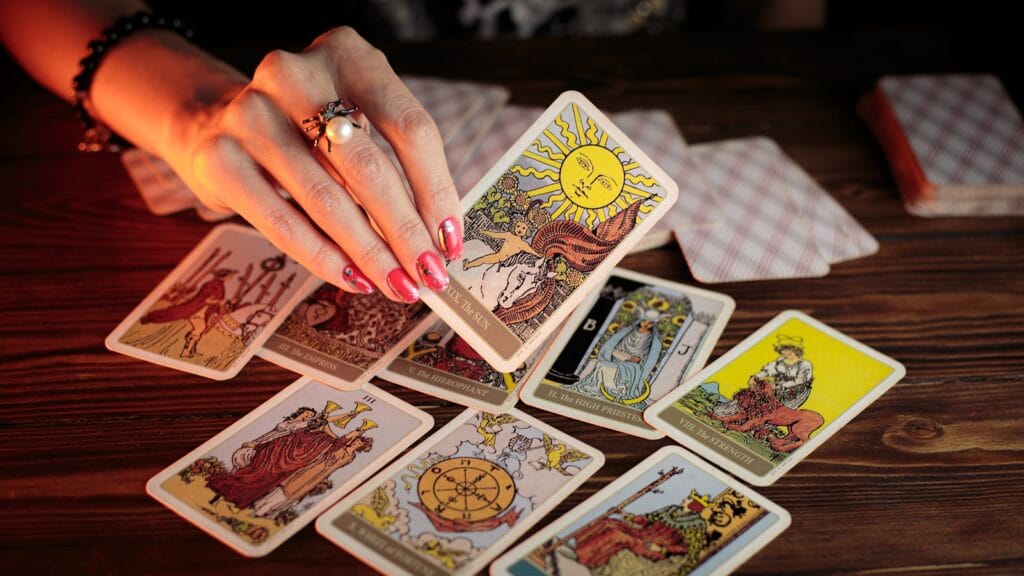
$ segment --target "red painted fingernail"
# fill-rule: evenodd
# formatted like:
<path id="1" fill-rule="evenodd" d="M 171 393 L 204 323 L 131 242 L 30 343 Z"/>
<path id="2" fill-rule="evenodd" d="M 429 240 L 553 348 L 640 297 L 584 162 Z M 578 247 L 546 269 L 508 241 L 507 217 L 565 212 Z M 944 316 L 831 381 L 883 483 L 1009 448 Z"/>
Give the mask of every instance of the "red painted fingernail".
<path id="1" fill-rule="evenodd" d="M 421 280 L 430 288 L 435 291 L 440 291 L 445 290 L 448 286 L 450 281 L 442 261 L 434 251 L 430 250 L 421 254 L 417 260 L 417 267 Z"/>
<path id="2" fill-rule="evenodd" d="M 343 271 L 343 278 L 345 282 L 363 294 L 369 294 L 373 292 L 374 288 L 372 284 L 354 264 L 352 264 L 345 267 Z"/>
<path id="3" fill-rule="evenodd" d="M 406 303 L 413 303 L 419 300 L 419 291 L 415 283 L 409 275 L 402 268 L 396 268 L 386 275 L 386 281 L 393 294 Z"/>
<path id="4" fill-rule="evenodd" d="M 455 218 L 450 217 L 442 221 L 438 229 L 438 242 L 441 249 L 445 256 L 449 260 L 454 260 L 461 256 L 463 248 L 462 236 Z"/>

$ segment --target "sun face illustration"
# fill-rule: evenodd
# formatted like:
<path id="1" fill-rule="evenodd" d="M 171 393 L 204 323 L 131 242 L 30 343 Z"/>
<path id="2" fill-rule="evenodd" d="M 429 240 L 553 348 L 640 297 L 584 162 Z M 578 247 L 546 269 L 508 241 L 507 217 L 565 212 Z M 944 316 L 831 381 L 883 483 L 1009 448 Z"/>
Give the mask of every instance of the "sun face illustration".
<path id="1" fill-rule="evenodd" d="M 580 207 L 592 209 L 602 208 L 614 202 L 621 192 L 624 181 L 624 169 L 616 156 L 605 148 L 595 145 L 585 145 L 572 150 L 563 162 L 559 172 L 559 179 L 562 185 L 562 189 L 568 200 Z"/>
<path id="2" fill-rule="evenodd" d="M 552 220 L 573 220 L 591 227 L 612 217 L 638 200 L 644 201 L 639 212 L 646 214 L 662 199 L 661 185 L 650 176 L 617 144 L 610 140 L 608 133 L 587 116 L 573 103 L 554 120 L 522 154 L 519 162 L 511 167 L 511 171 L 521 176 L 519 185 L 529 198 L 541 200 L 543 208 L 550 211 Z"/>

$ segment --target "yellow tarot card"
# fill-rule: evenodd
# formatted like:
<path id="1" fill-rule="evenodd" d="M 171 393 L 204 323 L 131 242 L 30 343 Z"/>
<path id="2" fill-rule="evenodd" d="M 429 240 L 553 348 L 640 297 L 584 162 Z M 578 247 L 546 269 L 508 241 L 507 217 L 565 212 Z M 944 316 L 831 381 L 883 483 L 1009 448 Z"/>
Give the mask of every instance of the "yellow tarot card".
<path id="1" fill-rule="evenodd" d="M 759 486 L 770 485 L 906 375 L 902 364 L 798 311 L 784 311 L 690 380 L 677 392 L 665 397 L 645 411 L 644 418 L 653 426 L 742 479 Z"/>

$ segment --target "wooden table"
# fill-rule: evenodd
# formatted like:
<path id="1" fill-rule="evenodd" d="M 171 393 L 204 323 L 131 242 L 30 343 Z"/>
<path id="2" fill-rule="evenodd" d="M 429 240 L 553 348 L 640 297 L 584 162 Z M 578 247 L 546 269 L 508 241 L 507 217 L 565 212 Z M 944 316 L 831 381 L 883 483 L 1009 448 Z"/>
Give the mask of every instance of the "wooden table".
<path id="1" fill-rule="evenodd" d="M 565 88 L 580 89 L 606 109 L 668 108 L 691 143 L 764 133 L 773 138 L 876 236 L 882 246 L 877 255 L 835 266 L 826 278 L 712 285 L 734 297 L 738 307 L 714 353 L 715 358 L 784 308 L 798 308 L 906 364 L 906 378 L 764 493 L 792 513 L 793 525 L 740 569 L 744 573 L 863 573 L 1020 574 L 1024 565 L 1024 219 L 918 219 L 903 212 L 880 149 L 853 113 L 854 102 L 885 72 L 990 70 L 987 63 L 949 37 L 815 34 L 743 37 L 698 35 L 675 40 L 550 40 L 472 45 L 386 46 L 398 71 L 505 82 L 516 104 L 545 105 Z M 74 153 L 78 128 L 66 108 L 4 62 L 5 90 L 0 141 L 0 271 L 0 359 L 0 574 L 248 574 L 367 573 L 371 570 L 306 528 L 264 560 L 245 560 L 148 498 L 142 488 L 148 477 L 239 418 L 293 379 L 292 374 L 256 358 L 231 382 L 209 381 L 110 353 L 101 340 L 211 227 L 189 213 L 163 218 L 149 215 L 116 157 Z M 526 410 L 606 451 L 608 464 L 557 510 L 563 513 L 666 442 L 623 442 L 624 436 L 555 415 Z M 624 266 L 686 282 L 694 282 L 677 247 L 672 246 L 629 257 Z M 440 426 L 461 409 L 388 385 L 400 396 L 431 411 Z M 227 50 L 242 64 L 256 61 L 259 50 Z M 1003 76 L 1020 103 L 1020 77 Z"/>

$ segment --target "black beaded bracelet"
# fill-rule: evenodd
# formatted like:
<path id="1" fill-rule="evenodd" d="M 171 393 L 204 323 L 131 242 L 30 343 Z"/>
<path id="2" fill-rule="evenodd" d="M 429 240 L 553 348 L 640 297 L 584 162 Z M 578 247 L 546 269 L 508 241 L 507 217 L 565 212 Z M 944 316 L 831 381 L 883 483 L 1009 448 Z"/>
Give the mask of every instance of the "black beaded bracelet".
<path id="1" fill-rule="evenodd" d="M 140 11 L 129 17 L 121 17 L 111 26 L 103 30 L 99 38 L 89 42 L 87 55 L 80 61 L 80 71 L 73 79 L 74 108 L 83 125 L 84 132 L 82 141 L 78 145 L 79 150 L 88 152 L 109 151 L 115 152 L 128 145 L 126 141 L 112 132 L 90 114 L 88 110 L 89 92 L 95 72 L 105 55 L 119 42 L 136 32 L 147 29 L 163 29 L 173 31 L 190 40 L 194 37 L 194 32 L 182 20 L 162 17 L 145 11 Z"/>

